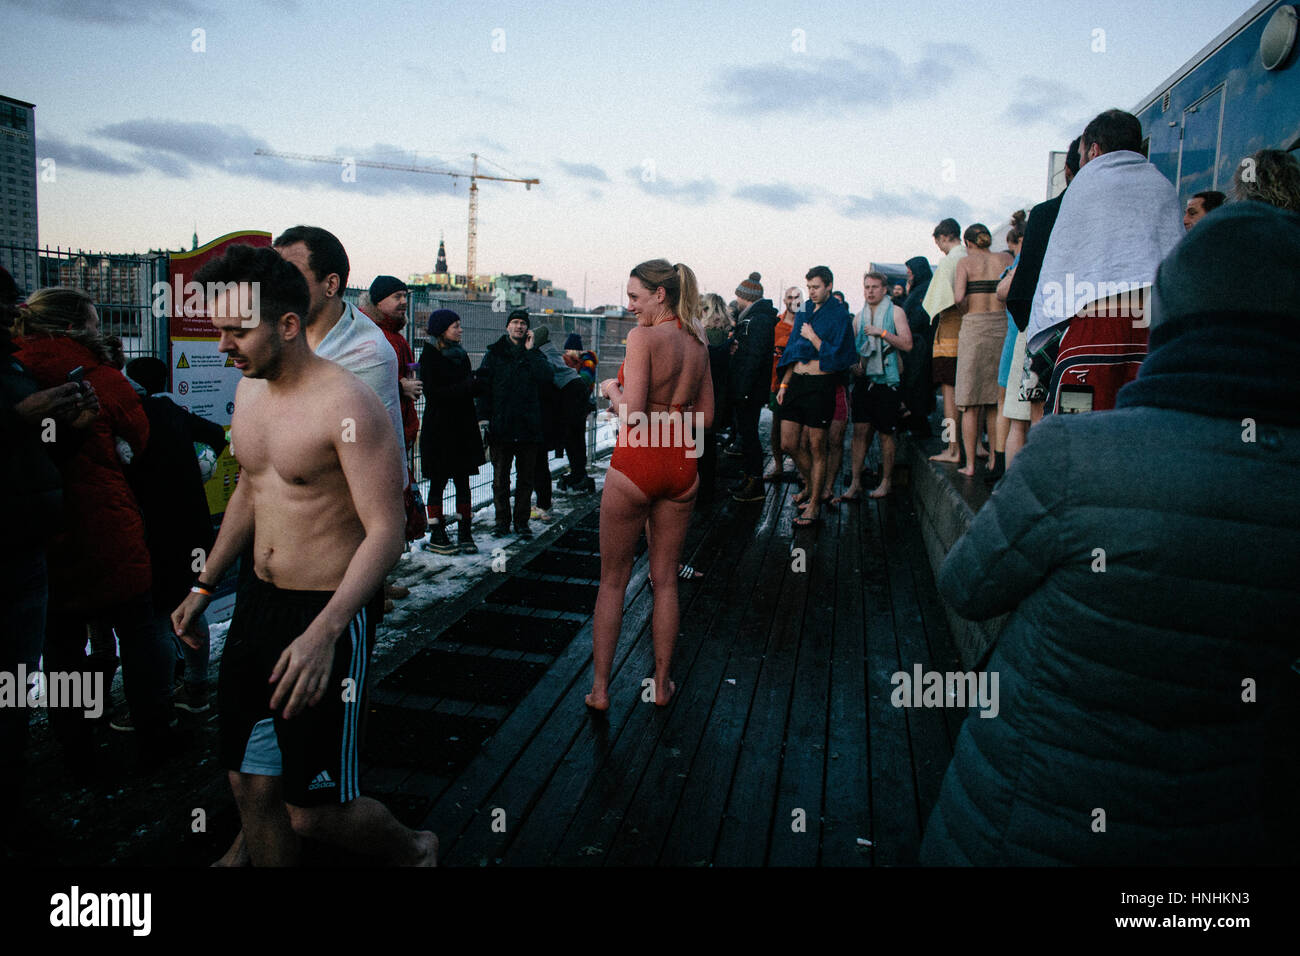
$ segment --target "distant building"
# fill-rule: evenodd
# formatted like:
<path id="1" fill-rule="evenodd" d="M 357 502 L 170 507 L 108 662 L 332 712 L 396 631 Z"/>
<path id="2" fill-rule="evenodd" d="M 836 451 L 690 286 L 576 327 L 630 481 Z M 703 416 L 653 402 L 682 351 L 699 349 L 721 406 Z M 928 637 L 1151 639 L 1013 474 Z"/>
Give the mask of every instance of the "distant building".
<path id="1" fill-rule="evenodd" d="M 449 274 L 444 240 L 440 240 L 434 272 L 409 274 L 407 281 L 409 286 L 426 288 L 440 300 L 454 301 L 466 299 L 472 290 L 476 297 L 500 298 L 507 308 L 526 307 L 529 311 L 541 313 L 550 312 L 557 313 L 573 311 L 574 304 L 565 291 L 554 287 L 551 280 L 536 278 L 530 274 L 512 275 L 475 275 L 472 285 L 464 274 Z"/>
<path id="2" fill-rule="evenodd" d="M 11 273 L 20 289 L 28 293 L 41 285 L 37 252 L 38 238 L 37 202 L 36 194 L 37 170 L 34 135 L 34 104 L 0 95 L 0 263 Z"/>

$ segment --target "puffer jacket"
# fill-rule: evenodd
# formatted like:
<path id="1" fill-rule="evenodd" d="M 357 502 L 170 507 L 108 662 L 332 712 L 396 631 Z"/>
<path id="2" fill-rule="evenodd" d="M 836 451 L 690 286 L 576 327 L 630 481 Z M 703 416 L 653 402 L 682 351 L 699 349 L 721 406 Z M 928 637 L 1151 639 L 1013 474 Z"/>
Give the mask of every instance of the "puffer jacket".
<path id="1" fill-rule="evenodd" d="M 550 364 L 538 349 L 527 349 L 522 346 L 514 346 L 507 335 L 503 335 L 487 348 L 476 376 L 477 380 L 486 384 L 486 394 L 477 400 L 479 419 L 489 421 L 488 441 L 492 444 L 513 443 L 542 443 L 544 439 L 544 424 L 540 388 L 553 389 L 553 374 Z"/>
<path id="2" fill-rule="evenodd" d="M 17 339 L 17 357 L 29 370 L 43 389 L 64 383 L 68 372 L 81 365 L 85 370 L 85 380 L 94 387 L 102 410 L 84 435 L 74 436 L 80 443 L 75 454 L 63 463 L 65 525 L 48 548 L 50 606 L 73 612 L 91 611 L 120 603 L 150 590 L 151 569 L 141 512 L 126 479 L 116 448 L 116 438 L 123 438 L 137 455 L 145 449 L 150 429 L 141 401 L 120 371 L 101 364 L 85 346 L 68 337 L 40 335 Z"/>
<path id="3" fill-rule="evenodd" d="M 1300 479 L 1300 428 L 1263 425 L 1257 442 L 1245 442 L 1241 422 L 1164 408 L 1135 407 L 1044 420 L 940 569 L 939 590 L 958 615 L 977 620 L 1012 612 L 986 665 L 999 679 L 999 712 L 989 719 L 972 710 L 965 721 L 922 844 L 921 863 L 944 865 L 1149 864 L 1227 864 L 1294 863 L 1300 856 L 1295 798 L 1300 789 L 1300 675 L 1292 667 L 1300 653 Z"/>

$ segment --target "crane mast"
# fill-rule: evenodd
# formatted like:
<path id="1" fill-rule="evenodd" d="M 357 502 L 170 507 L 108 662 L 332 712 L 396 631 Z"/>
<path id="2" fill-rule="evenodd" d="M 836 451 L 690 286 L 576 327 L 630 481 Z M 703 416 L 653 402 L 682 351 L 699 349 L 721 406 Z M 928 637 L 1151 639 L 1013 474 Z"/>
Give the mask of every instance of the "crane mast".
<path id="1" fill-rule="evenodd" d="M 527 179 L 487 175 L 478 172 L 478 153 L 472 153 L 472 171 L 467 173 L 421 166 L 361 160 L 346 160 L 342 157 L 317 155 L 277 151 L 259 148 L 255 150 L 255 155 L 337 164 L 346 161 L 356 166 L 410 172 L 450 176 L 454 179 L 465 178 L 470 179 L 469 198 L 467 256 L 467 297 L 471 299 L 477 297 L 474 285 L 477 266 L 477 253 L 478 179 L 486 180 L 523 183 L 528 190 L 541 181 L 535 178 Z"/>

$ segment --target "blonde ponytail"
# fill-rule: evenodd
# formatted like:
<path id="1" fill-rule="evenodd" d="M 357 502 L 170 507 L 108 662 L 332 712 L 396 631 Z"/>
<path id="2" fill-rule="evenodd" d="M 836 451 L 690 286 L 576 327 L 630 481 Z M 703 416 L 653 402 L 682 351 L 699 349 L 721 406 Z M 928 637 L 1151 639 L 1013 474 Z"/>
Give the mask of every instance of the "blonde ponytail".
<path id="1" fill-rule="evenodd" d="M 678 276 L 680 285 L 679 300 L 677 311 L 685 329 L 700 343 L 707 345 L 707 337 L 701 319 L 701 308 L 697 280 L 692 270 L 683 263 L 677 263 L 673 267 Z"/>

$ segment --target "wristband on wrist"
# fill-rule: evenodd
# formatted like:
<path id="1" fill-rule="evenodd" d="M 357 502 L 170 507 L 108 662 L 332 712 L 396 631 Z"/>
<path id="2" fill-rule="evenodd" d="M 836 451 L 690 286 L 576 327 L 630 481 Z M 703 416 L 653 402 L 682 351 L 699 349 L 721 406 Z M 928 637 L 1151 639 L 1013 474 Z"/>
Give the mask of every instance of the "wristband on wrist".
<path id="1" fill-rule="evenodd" d="M 190 589 L 191 593 L 199 593 L 211 599 L 214 595 L 214 591 L 210 589 L 210 587 L 197 580 Z"/>

